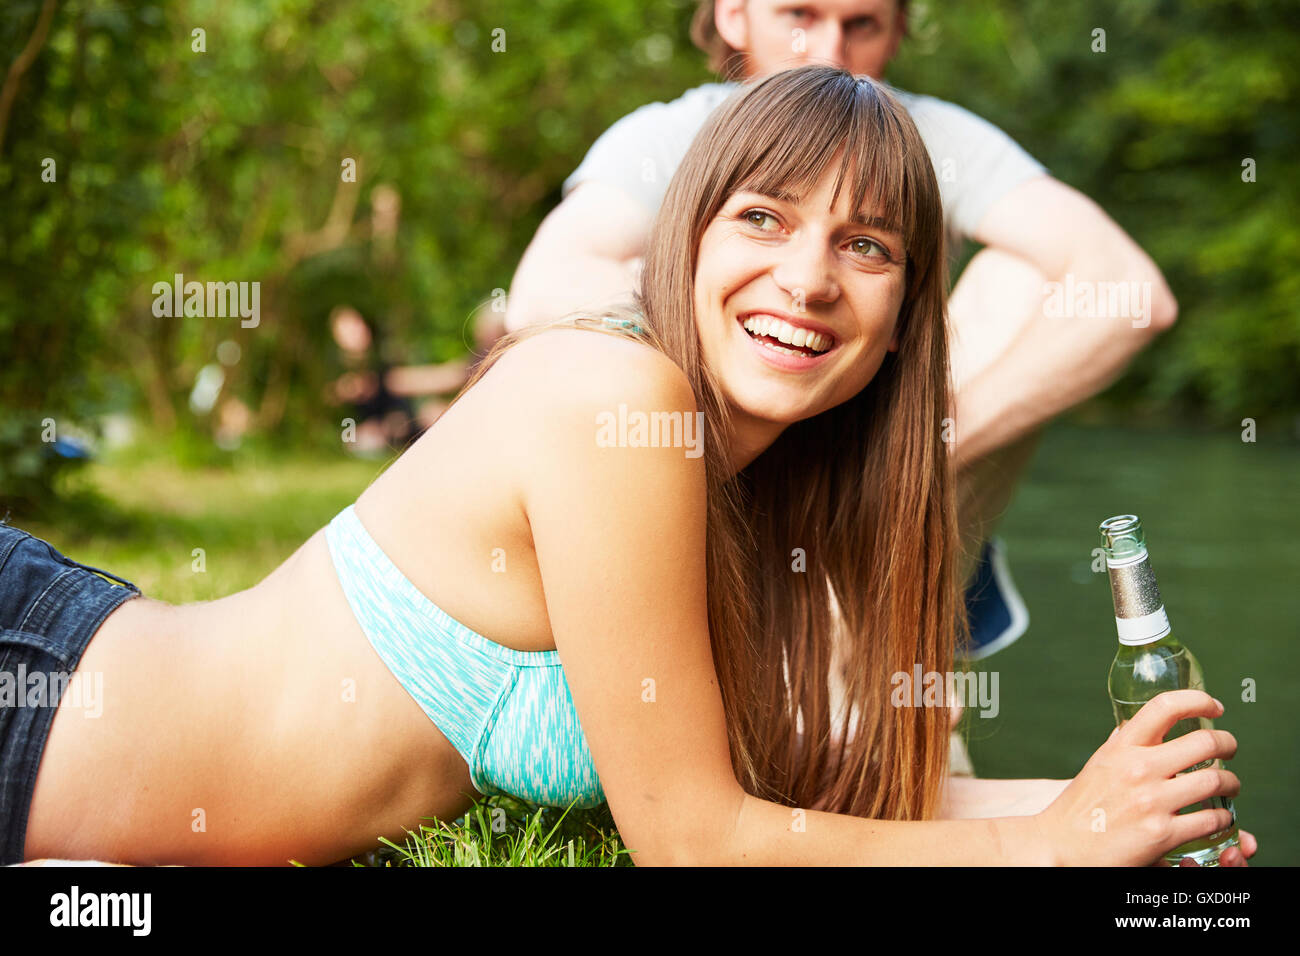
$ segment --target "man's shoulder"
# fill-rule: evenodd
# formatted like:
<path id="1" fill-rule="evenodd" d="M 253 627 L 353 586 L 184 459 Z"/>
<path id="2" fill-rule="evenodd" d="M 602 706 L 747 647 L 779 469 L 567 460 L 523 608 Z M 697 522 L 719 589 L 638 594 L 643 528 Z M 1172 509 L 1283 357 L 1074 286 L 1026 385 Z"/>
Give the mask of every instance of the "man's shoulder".
<path id="1" fill-rule="evenodd" d="M 923 134 L 927 127 L 943 130 L 974 126 L 1000 132 L 995 125 L 970 110 L 955 103 L 930 95 L 911 92 L 894 87 L 892 92 L 912 117 Z"/>
<path id="2" fill-rule="evenodd" d="M 639 202 L 652 214 L 659 208 L 667 185 L 695 137 L 710 115 L 736 88 L 735 83 L 706 83 L 688 90 L 673 100 L 648 103 L 616 120 L 595 142 L 578 168 L 566 179 L 563 189 L 566 196 L 583 181 L 598 180 L 617 187 Z"/>
<path id="3" fill-rule="evenodd" d="M 947 223 L 951 232 L 958 236 L 973 236 L 989 207 L 1022 182 L 1047 173 L 1046 169 L 1000 127 L 963 106 L 932 96 L 890 87 L 912 118 L 929 153 L 938 178 Z"/>
<path id="4" fill-rule="evenodd" d="M 683 109 L 687 103 L 696 108 L 711 109 L 720 104 L 739 88 L 739 84 L 732 82 L 707 82 L 686 91 L 672 103 L 683 103 Z"/>

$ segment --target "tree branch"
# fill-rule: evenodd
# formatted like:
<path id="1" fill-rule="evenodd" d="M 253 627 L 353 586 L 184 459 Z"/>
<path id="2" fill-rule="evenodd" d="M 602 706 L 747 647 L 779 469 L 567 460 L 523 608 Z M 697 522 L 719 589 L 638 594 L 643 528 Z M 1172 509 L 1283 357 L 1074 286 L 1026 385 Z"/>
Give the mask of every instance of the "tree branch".
<path id="1" fill-rule="evenodd" d="M 56 0 L 45 0 L 38 18 L 36 26 L 26 45 L 11 65 L 0 90 L 0 153 L 3 153 L 4 140 L 9 116 L 17 94 L 18 86 L 22 76 L 31 66 L 46 40 L 56 6 Z"/>

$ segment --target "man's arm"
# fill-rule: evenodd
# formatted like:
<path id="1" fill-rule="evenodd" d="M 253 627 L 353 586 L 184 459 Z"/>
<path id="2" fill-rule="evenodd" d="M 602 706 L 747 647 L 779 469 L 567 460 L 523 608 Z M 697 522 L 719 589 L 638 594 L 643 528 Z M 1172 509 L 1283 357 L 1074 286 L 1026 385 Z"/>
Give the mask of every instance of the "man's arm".
<path id="1" fill-rule="evenodd" d="M 543 221 L 522 257 L 507 297 L 506 329 L 512 331 L 582 309 L 592 309 L 629 299 L 638 279 L 641 259 L 653 220 L 643 204 L 616 187 L 595 181 L 585 181 L 578 185 Z"/>
<path id="2" fill-rule="evenodd" d="M 1134 241 L 1090 199 L 1055 179 L 1044 176 L 1025 181 L 994 203 L 982 218 L 973 237 L 990 248 L 1018 257 L 1047 280 L 1035 301 L 1023 295 L 1025 270 L 1017 270 L 1022 280 L 1007 297 L 1013 309 L 1028 309 L 1019 331 L 1000 355 L 961 385 L 956 396 L 954 462 L 959 468 L 1018 438 L 1107 386 L 1154 336 L 1174 324 L 1178 306 L 1158 268 Z M 957 311 L 952 312 L 952 323 L 976 335 L 982 323 L 1004 325 L 1006 317 Z M 965 305 L 987 309 L 988 296 L 967 296 Z M 1079 314 L 1087 310 L 1089 295 L 1094 306 L 1092 315 Z M 952 303 L 962 304 L 958 288 Z"/>

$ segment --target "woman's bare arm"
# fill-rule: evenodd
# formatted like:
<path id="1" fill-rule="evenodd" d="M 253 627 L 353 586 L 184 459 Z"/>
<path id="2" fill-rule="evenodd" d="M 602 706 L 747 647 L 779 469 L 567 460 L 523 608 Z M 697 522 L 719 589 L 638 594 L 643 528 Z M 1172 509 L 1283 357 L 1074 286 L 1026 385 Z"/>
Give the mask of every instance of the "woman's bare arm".
<path id="1" fill-rule="evenodd" d="M 774 866 L 793 865 L 978 866 L 1005 865 L 1048 865 L 1055 862 L 1037 816 L 961 820 L 883 821 L 811 810 L 797 810 L 746 795 L 743 811 L 735 826 L 734 837 L 723 857 L 691 862 Z"/>
<path id="2" fill-rule="evenodd" d="M 943 819 L 971 819 L 997 817 L 1028 816 L 1041 812 L 1055 800 L 1071 780 L 1039 779 L 986 779 L 956 776 L 948 778 L 939 815 Z"/>
<path id="3" fill-rule="evenodd" d="M 1041 842 L 1034 818 L 906 823 L 876 821 L 810 810 L 800 811 L 745 795 L 730 764 L 723 707 L 709 644 L 705 598 L 705 478 L 702 458 L 688 458 L 683 448 L 603 447 L 597 442 L 597 416 L 606 413 L 694 413 L 694 398 L 684 375 L 665 357 L 633 342 L 580 331 L 547 332 L 507 353 L 521 410 L 509 440 L 518 445 L 522 496 L 542 577 L 552 631 L 584 730 L 621 836 L 640 864 L 946 864 L 1027 863 L 1041 860 Z"/>

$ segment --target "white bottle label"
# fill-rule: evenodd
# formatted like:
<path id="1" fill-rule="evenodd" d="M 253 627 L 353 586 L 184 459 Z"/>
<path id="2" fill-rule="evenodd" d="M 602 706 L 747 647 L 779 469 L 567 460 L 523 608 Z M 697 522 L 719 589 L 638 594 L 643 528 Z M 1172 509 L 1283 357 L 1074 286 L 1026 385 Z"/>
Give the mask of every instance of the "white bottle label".
<path id="1" fill-rule="evenodd" d="M 1163 604 L 1156 611 L 1139 617 L 1115 618 L 1119 642 L 1126 645 L 1141 645 L 1161 639 L 1171 633 L 1171 628 Z"/>

